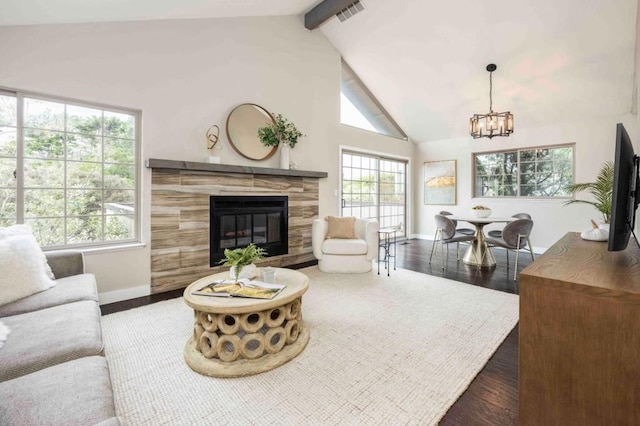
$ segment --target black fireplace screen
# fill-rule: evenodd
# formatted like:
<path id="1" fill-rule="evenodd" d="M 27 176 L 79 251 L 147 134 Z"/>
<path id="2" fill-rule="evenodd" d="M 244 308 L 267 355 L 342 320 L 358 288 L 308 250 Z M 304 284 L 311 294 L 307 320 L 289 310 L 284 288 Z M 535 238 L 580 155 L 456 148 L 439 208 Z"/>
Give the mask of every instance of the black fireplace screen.
<path id="1" fill-rule="evenodd" d="M 288 254 L 288 198 L 283 196 L 210 196 L 210 266 L 217 266 L 224 255 L 224 250 L 247 246 L 252 243 L 265 249 L 268 256 Z"/>

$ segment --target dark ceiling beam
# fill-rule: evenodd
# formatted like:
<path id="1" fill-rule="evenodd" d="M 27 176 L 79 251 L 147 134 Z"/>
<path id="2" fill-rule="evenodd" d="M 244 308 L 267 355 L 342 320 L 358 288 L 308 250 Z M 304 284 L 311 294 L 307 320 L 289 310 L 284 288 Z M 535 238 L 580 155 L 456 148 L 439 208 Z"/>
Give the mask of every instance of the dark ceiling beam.
<path id="1" fill-rule="evenodd" d="M 323 0 L 322 2 L 315 6 L 312 10 L 305 14 L 305 27 L 310 30 L 316 29 L 317 28 L 326 21 L 356 1 L 354 0 Z"/>

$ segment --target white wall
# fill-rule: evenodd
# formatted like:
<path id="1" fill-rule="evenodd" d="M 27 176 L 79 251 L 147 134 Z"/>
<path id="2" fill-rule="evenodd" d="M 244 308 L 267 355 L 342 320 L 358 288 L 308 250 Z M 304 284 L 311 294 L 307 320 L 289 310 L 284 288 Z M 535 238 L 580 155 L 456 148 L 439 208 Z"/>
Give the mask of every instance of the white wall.
<path id="1" fill-rule="evenodd" d="M 207 128 L 215 123 L 223 130 L 226 118 L 232 108 L 241 103 L 250 102 L 260 104 L 273 113 L 281 113 L 295 123 L 307 135 L 290 154 L 300 169 L 326 171 L 330 176 L 320 184 L 320 216 L 338 213 L 338 200 L 333 194 L 339 183 L 338 146 L 345 145 L 411 158 L 414 148 L 413 144 L 339 124 L 340 55 L 320 32 L 305 31 L 300 17 L 283 17 L 210 19 L 98 24 L 4 27 L 0 28 L 0 51 L 5 59 L 0 66 L 0 86 L 74 98 L 142 110 L 143 130 L 142 159 L 157 158 L 201 161 L 208 155 L 204 136 Z M 150 280 L 149 248 L 150 170 L 142 168 L 142 225 L 144 248 L 106 253 L 91 253 L 86 256 L 88 271 L 96 274 L 100 293 L 107 293 L 104 302 L 147 293 Z M 220 134 L 222 150 L 217 153 L 225 164 L 278 167 L 277 156 L 261 163 L 242 158 L 229 147 L 224 129 Z"/>
<path id="2" fill-rule="evenodd" d="M 473 198 L 472 194 L 473 182 L 472 153 L 507 149 L 571 143 L 575 143 L 575 182 L 593 182 L 603 162 L 613 160 L 615 145 L 615 126 L 617 122 L 623 122 L 629 133 L 634 135 L 638 134 L 637 116 L 630 114 L 606 117 L 601 120 L 594 120 L 554 125 L 546 128 L 522 129 L 517 127 L 517 111 L 513 111 L 516 118 L 516 127 L 514 132 L 509 138 L 478 139 L 474 141 L 471 137 L 445 140 L 418 144 L 415 158 L 414 173 L 417 179 L 414 192 L 415 208 L 415 225 L 416 233 L 431 238 L 435 232 L 433 216 L 441 210 L 448 210 L 461 215 L 469 213 L 472 206 L 478 204 L 486 205 L 492 208 L 492 215 L 506 217 L 519 212 L 526 212 L 532 215 L 534 226 L 531 239 L 533 247 L 541 251 L 550 246 L 568 231 L 582 231 L 590 228 L 590 219 L 598 220 L 601 216 L 593 207 L 580 204 L 563 207 L 563 201 L 557 200 Z M 423 184 L 424 174 L 422 169 L 424 161 L 446 160 L 457 159 L 458 202 L 456 206 L 424 206 Z M 500 229 L 500 225 L 492 225 L 485 229 Z M 588 195 L 582 194 L 577 198 L 586 199 Z"/>

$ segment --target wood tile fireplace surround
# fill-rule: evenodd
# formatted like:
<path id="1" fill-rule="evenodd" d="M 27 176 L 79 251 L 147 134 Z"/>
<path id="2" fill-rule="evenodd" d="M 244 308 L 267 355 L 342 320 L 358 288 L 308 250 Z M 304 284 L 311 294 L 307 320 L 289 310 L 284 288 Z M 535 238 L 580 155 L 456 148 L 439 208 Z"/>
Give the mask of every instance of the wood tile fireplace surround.
<path id="1" fill-rule="evenodd" d="M 327 172 L 305 171 L 215 164 L 157 159 L 147 159 L 147 167 L 152 169 L 151 212 L 151 294 L 158 293 L 185 287 L 198 278 L 228 269 L 220 266 L 209 267 L 209 252 L 210 220 L 209 206 L 211 195 L 282 195 L 288 197 L 288 254 L 265 258 L 259 265 L 284 267 L 314 260 L 311 245 L 311 234 L 312 220 L 318 216 L 319 204 L 319 179 L 327 177 Z"/>

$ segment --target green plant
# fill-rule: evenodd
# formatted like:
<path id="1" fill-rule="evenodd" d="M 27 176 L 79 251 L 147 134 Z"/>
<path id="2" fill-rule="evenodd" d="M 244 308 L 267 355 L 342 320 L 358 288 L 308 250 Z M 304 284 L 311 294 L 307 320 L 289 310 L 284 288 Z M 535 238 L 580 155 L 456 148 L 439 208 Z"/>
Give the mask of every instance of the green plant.
<path id="1" fill-rule="evenodd" d="M 297 128 L 294 124 L 285 118 L 281 114 L 277 114 L 274 118 L 274 122 L 258 129 L 258 136 L 261 142 L 265 146 L 270 146 L 275 147 L 281 144 L 287 144 L 290 148 L 294 148 L 297 143 L 299 138 L 304 136 Z"/>
<path id="2" fill-rule="evenodd" d="M 576 192 L 587 191 L 593 196 L 594 201 L 580 200 L 575 199 L 567 201 L 564 205 L 579 203 L 589 204 L 595 207 L 602 215 L 604 222 L 609 224 L 611 212 L 613 185 L 614 167 L 613 162 L 605 162 L 602 166 L 596 178 L 596 182 L 570 184 L 566 186 L 567 190 L 575 194 Z"/>
<path id="3" fill-rule="evenodd" d="M 235 267 L 236 277 L 240 277 L 240 272 L 244 266 L 249 265 L 255 261 L 263 258 L 267 254 L 264 248 L 258 247 L 251 243 L 246 248 L 226 249 L 224 251 L 225 258 L 218 263 L 227 266 L 231 266 Z"/>

